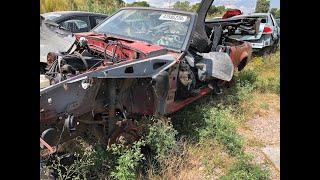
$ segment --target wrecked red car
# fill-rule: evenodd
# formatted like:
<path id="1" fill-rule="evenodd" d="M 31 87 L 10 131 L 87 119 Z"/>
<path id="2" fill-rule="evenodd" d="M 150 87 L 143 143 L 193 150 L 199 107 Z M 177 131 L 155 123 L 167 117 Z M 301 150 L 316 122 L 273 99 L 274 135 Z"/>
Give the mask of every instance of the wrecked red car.
<path id="1" fill-rule="evenodd" d="M 250 44 L 229 38 L 229 33 L 240 25 L 247 26 L 254 26 L 254 21 L 250 24 L 242 22 L 231 24 L 205 24 L 205 18 L 208 7 L 212 4 L 213 0 L 203 0 L 197 13 L 178 11 L 166 9 L 132 7 L 121 9 L 88 33 L 76 34 L 76 40 L 67 52 L 55 52 L 48 56 L 52 60 L 47 75 L 52 85 L 40 90 L 40 125 L 41 147 L 45 146 L 51 150 L 55 146 L 88 130 L 93 132 L 101 142 L 110 143 L 117 142 L 120 136 L 128 141 L 139 139 L 139 131 L 136 123 L 144 116 L 161 116 L 173 113 L 213 90 L 219 91 L 219 83 L 228 81 L 232 79 L 235 68 L 242 69 L 250 59 L 252 51 Z"/>

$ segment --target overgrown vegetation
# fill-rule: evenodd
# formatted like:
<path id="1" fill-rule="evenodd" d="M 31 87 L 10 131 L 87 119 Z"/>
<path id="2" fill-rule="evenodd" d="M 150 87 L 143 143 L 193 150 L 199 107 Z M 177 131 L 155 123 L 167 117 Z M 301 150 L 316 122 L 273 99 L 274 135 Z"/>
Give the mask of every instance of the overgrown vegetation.
<path id="1" fill-rule="evenodd" d="M 232 166 L 227 173 L 228 174 L 220 178 L 220 180 L 233 180 L 237 179 L 254 180 L 265 180 L 269 179 L 269 172 L 265 170 L 261 169 L 262 168 L 258 166 L 252 163 L 251 164 L 251 159 L 253 159 L 246 155 L 243 155 L 238 158 L 238 160 Z"/>
<path id="2" fill-rule="evenodd" d="M 154 157 L 160 161 L 161 161 L 165 160 L 167 156 L 171 151 L 172 149 L 176 149 L 177 147 L 176 136 L 177 132 L 172 126 L 168 120 L 158 120 L 155 123 L 150 125 L 148 134 L 146 137 L 147 144 L 149 145 L 151 149 L 154 153 Z"/>
<path id="3" fill-rule="evenodd" d="M 133 146 L 129 148 L 123 145 L 124 144 L 113 145 L 112 148 L 112 154 L 113 154 L 118 157 L 116 159 L 116 164 L 115 168 L 111 172 L 111 177 L 112 177 L 119 180 L 128 180 L 135 179 L 137 175 L 137 171 L 139 166 L 140 166 L 141 162 L 144 158 L 144 156 L 141 152 L 141 147 L 145 145 L 145 143 L 143 140 L 137 142 L 133 144 Z"/>

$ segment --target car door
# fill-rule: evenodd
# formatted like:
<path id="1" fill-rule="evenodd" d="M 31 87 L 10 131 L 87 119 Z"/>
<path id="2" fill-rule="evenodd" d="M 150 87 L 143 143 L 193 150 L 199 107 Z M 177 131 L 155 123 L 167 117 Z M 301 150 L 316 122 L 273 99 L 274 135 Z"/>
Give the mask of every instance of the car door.
<path id="1" fill-rule="evenodd" d="M 65 28 L 73 33 L 87 32 L 91 30 L 89 19 L 89 17 L 87 16 L 72 16 L 59 22 L 59 25 Z"/>

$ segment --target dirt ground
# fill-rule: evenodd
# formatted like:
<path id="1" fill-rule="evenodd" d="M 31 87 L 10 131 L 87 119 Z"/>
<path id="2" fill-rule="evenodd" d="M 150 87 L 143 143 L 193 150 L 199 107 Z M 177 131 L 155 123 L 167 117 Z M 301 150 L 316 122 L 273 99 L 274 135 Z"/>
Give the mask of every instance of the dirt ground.
<path id="1" fill-rule="evenodd" d="M 249 120 L 245 123 L 245 127 L 241 129 L 239 133 L 246 139 L 245 152 L 252 155 L 254 163 L 262 165 L 262 167 L 266 168 L 270 170 L 270 178 L 273 180 L 280 179 L 280 112 L 274 110 L 268 113 L 268 115 L 264 116 L 259 116 Z"/>

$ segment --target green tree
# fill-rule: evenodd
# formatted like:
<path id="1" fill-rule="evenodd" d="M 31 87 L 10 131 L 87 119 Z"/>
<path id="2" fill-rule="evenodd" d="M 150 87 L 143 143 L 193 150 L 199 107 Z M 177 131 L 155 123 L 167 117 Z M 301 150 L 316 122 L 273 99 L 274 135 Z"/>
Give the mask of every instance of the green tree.
<path id="1" fill-rule="evenodd" d="M 279 18 L 280 16 L 280 9 L 275 8 L 271 8 L 270 12 L 275 18 Z"/>
<path id="2" fill-rule="evenodd" d="M 225 6 L 216 6 L 212 5 L 209 9 L 207 15 L 207 17 L 211 17 L 216 15 L 220 15 L 224 13 L 227 9 L 226 10 Z M 199 9 L 200 3 L 196 3 L 192 5 L 190 9 L 190 11 L 196 12 Z"/>
<path id="3" fill-rule="evenodd" d="M 174 4 L 173 8 L 177 10 L 188 11 L 190 11 L 191 10 L 190 3 L 191 2 L 187 1 L 182 2 L 178 1 Z"/>
<path id="4" fill-rule="evenodd" d="M 139 2 L 134 2 L 130 4 L 131 3 L 127 4 L 127 6 L 132 7 L 150 7 L 150 5 L 145 1 L 141 1 Z"/>
<path id="5" fill-rule="evenodd" d="M 210 16 L 218 14 L 223 14 L 226 10 L 225 6 L 211 6 L 208 11 L 208 15 Z"/>
<path id="6" fill-rule="evenodd" d="M 257 0 L 255 11 L 257 13 L 267 13 L 269 11 L 270 5 L 270 1 L 268 0 Z"/>
<path id="7" fill-rule="evenodd" d="M 191 11 L 194 12 L 195 12 L 199 9 L 200 3 L 196 3 L 191 6 Z"/>

